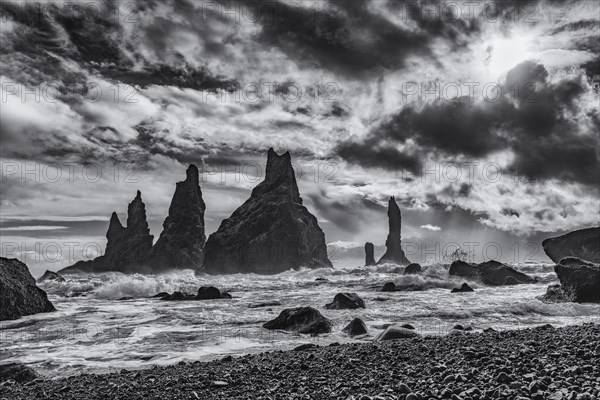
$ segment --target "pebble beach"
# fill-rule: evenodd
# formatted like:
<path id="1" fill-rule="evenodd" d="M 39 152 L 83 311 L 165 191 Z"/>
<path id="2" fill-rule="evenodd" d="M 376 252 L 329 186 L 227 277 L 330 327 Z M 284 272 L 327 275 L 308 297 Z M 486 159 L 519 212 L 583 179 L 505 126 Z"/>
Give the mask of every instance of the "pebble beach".
<path id="1" fill-rule="evenodd" d="M 306 336 L 306 344 L 290 351 L 277 351 L 237 357 L 230 356 L 209 362 L 192 362 L 141 370 L 123 370 L 119 373 L 105 374 L 88 374 L 52 380 L 38 379 L 23 385 L 10 382 L 0 386 L 0 399 L 144 399 L 291 399 L 392 399 L 409 400 L 432 399 L 535 399 L 571 400 L 598 399 L 600 392 L 600 324 L 588 323 L 558 328 L 548 325 L 528 329 L 499 331 L 489 330 L 478 333 L 455 330 L 444 336 L 419 336 L 414 338 L 363 343 L 330 344 L 326 346 L 311 345 L 311 337 Z"/>

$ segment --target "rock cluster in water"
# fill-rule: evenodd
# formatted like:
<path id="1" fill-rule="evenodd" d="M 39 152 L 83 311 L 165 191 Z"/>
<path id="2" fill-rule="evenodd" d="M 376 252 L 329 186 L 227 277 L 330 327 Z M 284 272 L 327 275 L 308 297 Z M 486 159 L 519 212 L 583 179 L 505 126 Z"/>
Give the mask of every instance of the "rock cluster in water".
<path id="1" fill-rule="evenodd" d="M 402 265 L 407 265 L 411 263 L 406 257 L 404 252 L 401 247 L 401 212 L 393 196 L 389 200 L 388 207 L 389 233 L 386 242 L 386 252 L 376 264 L 391 263 Z"/>
<path id="2" fill-rule="evenodd" d="M 600 227 L 591 228 L 574 231 L 561 236 L 547 239 L 542 242 L 543 249 L 551 260 L 557 263 L 566 257 L 575 257 L 585 261 L 596 263 L 600 263 Z"/>
<path id="3" fill-rule="evenodd" d="M 27 266 L 23 263 L 16 259 L 11 259 L 0 257 L 0 320 L 13 320 L 24 316 L 38 313 L 55 311 L 53 304 L 49 301 L 45 291 L 37 287 L 35 279 L 31 275 Z"/>
<path id="4" fill-rule="evenodd" d="M 57 273 L 49 270 L 46 270 L 46 271 L 41 277 L 37 279 L 37 283 L 40 283 L 48 281 L 61 282 L 65 282 L 65 281 L 64 277 L 63 277 Z"/>
<path id="5" fill-rule="evenodd" d="M 231 273 L 247 273 L 274 274 L 302 267 L 316 268 L 333 266 L 327 257 L 325 237 L 315 218 L 304 205 L 299 193 L 289 151 L 280 156 L 272 149 L 268 150 L 265 180 L 254 188 L 249 199 L 235 211 L 230 218 L 224 220 L 217 231 L 207 238 L 203 271 L 216 274 Z"/>
<path id="6" fill-rule="evenodd" d="M 449 270 L 449 275 L 457 276 L 471 280 L 478 281 L 490 286 L 511 285 L 529 283 L 535 283 L 535 279 L 508 266 L 508 265 L 492 260 L 478 264 L 472 264 L 461 260 L 457 260 L 452 263 Z"/>

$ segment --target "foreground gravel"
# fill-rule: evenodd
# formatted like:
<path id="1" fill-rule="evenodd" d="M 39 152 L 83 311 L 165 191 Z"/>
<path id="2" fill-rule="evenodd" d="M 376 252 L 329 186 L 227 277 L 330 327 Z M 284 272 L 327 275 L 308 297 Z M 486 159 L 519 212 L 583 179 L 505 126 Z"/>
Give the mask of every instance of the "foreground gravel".
<path id="1" fill-rule="evenodd" d="M 555 329 L 548 325 L 526 330 L 478 333 L 462 333 L 439 337 L 422 337 L 381 342 L 348 344 L 335 346 L 306 348 L 302 350 L 284 352 L 280 351 L 239 357 L 227 357 L 219 361 L 186 363 L 164 367 L 102 375 L 84 375 L 58 380 L 38 380 L 25 385 L 12 384 L 0 387 L 0 399 L 223 399 L 403 399 L 408 400 L 431 399 L 598 399 L 600 395 L 600 324 L 586 324 Z"/>

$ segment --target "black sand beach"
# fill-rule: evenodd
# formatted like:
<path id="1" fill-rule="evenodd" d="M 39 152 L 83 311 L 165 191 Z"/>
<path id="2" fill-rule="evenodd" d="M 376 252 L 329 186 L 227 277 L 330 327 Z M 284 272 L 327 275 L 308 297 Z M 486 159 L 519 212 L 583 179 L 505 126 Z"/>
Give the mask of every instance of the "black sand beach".
<path id="1" fill-rule="evenodd" d="M 546 325 L 531 329 L 498 332 L 490 331 L 483 333 L 454 332 L 446 336 L 418 338 L 311 348 L 285 352 L 279 351 L 239 357 L 227 357 L 219 361 L 185 363 L 164 367 L 102 375 L 84 375 L 56 380 L 37 380 L 24 385 L 6 383 L 0 387 L 0 399 L 203 399 L 436 399 L 598 399 L 600 393 L 600 324 L 587 324 L 558 328 Z"/>

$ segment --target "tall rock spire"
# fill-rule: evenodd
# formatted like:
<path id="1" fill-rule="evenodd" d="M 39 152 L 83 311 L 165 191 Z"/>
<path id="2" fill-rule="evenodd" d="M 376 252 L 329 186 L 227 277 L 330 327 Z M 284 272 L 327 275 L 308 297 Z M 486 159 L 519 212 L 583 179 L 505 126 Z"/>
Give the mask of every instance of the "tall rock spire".
<path id="1" fill-rule="evenodd" d="M 116 271 L 128 273 L 145 271 L 146 260 L 152 246 L 153 238 L 150 234 L 146 216 L 145 205 L 142 200 L 140 191 L 137 191 L 136 196 L 128 207 L 127 226 L 123 227 L 116 212 L 112 213 L 107 232 L 107 244 L 104 254 L 91 261 L 81 261 L 59 272 L 69 272 L 75 270 L 86 272 L 95 272 Z"/>
<path id="2" fill-rule="evenodd" d="M 389 231 L 386 242 L 386 252 L 378 262 L 377 264 L 388 263 L 393 263 L 401 265 L 407 265 L 411 263 L 406 257 L 401 247 L 401 212 L 393 196 L 389 198 L 388 207 Z"/>
<path id="3" fill-rule="evenodd" d="M 163 224 L 163 231 L 150 253 L 149 264 L 154 270 L 179 269 L 200 269 L 203 259 L 203 249 L 206 239 L 204 217 L 205 207 L 199 182 L 199 171 L 195 165 L 190 165 L 186 172 L 186 180 L 176 183 L 176 189 L 169 209 L 169 213 Z"/>
<path id="4" fill-rule="evenodd" d="M 310 268 L 331 267 L 331 263 L 328 259 L 324 233 L 320 228 L 316 219 L 302 204 L 289 152 L 279 155 L 271 148 L 268 152 L 265 179 L 252 192 L 250 198 L 235 211 L 230 218 L 224 220 L 217 231 L 208 238 L 205 249 L 204 271 L 217 274 L 226 273 L 248 273 L 273 274 L 305 266 Z"/>

